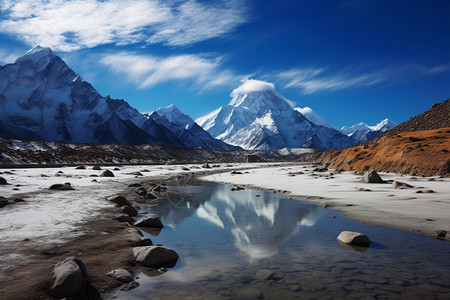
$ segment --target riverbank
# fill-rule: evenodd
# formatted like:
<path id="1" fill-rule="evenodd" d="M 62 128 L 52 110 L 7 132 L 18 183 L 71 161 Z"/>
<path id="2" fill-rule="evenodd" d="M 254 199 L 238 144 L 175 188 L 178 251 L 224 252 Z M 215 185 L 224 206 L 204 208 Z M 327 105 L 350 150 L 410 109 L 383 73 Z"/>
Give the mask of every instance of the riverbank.
<path id="1" fill-rule="evenodd" d="M 441 230 L 450 231 L 450 219 L 447 214 L 450 209 L 450 179 L 437 177 L 417 177 L 386 173 L 380 173 L 381 178 L 389 183 L 364 183 L 362 179 L 362 173 L 346 172 L 339 172 L 309 165 L 299 165 L 247 170 L 244 174 L 234 174 L 226 173 L 209 175 L 201 178 L 203 180 L 219 182 L 282 193 L 291 198 L 309 201 L 334 210 L 353 220 L 371 225 L 385 227 L 428 236 L 435 236 L 435 230 Z M 406 183 L 412 187 L 394 189 L 391 184 L 393 180 Z"/>

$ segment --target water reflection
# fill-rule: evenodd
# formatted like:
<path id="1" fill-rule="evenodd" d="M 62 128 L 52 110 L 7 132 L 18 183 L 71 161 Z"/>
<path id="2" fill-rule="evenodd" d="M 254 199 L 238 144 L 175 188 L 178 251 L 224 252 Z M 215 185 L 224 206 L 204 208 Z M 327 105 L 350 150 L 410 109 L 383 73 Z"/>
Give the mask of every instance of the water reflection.
<path id="1" fill-rule="evenodd" d="M 234 239 L 234 247 L 247 254 L 250 260 L 265 258 L 277 253 L 277 247 L 298 231 L 300 226 L 313 226 L 320 214 L 317 206 L 298 202 L 279 197 L 278 195 L 252 190 L 231 191 L 230 186 L 211 183 L 201 187 L 197 186 L 179 187 L 172 188 L 173 194 L 169 193 L 166 199 L 151 207 L 151 211 L 159 215 L 164 225 L 175 228 L 186 219 L 195 216 L 231 233 Z"/>

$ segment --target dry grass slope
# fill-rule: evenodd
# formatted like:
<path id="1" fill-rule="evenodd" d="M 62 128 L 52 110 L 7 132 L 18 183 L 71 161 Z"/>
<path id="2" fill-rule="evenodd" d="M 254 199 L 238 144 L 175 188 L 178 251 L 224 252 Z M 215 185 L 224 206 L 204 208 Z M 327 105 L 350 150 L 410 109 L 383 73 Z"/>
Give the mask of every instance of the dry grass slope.
<path id="1" fill-rule="evenodd" d="M 398 134 L 387 134 L 369 143 L 351 148 L 323 152 L 316 155 L 315 160 L 330 168 L 359 171 L 374 170 L 386 172 L 391 172 L 407 174 L 414 176 L 434 176 L 438 175 L 446 177 L 450 177 L 450 125 L 449 127 L 431 130 L 402 132 Z"/>

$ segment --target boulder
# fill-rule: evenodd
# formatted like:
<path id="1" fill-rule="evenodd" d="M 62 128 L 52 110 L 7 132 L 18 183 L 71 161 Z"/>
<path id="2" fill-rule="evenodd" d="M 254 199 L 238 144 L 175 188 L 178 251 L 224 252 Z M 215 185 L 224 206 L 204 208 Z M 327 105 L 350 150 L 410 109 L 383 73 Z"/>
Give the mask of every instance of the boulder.
<path id="1" fill-rule="evenodd" d="M 139 195 L 140 196 L 146 196 L 147 192 L 147 190 L 143 187 L 139 187 L 135 189 L 135 193 Z"/>
<path id="2" fill-rule="evenodd" d="M 130 175 L 140 176 L 144 176 L 143 175 L 141 172 L 136 171 L 137 172 L 131 172 Z"/>
<path id="3" fill-rule="evenodd" d="M 121 215 L 114 218 L 114 219 L 118 221 L 118 222 L 125 223 L 133 224 L 134 223 L 134 219 L 129 215 L 125 214 L 123 215 Z"/>
<path id="4" fill-rule="evenodd" d="M 149 191 L 146 195 L 146 198 L 149 199 L 156 199 L 157 197 L 150 192 Z"/>
<path id="5" fill-rule="evenodd" d="M 339 241 L 343 243 L 348 245 L 369 246 L 371 242 L 369 238 L 365 235 L 361 233 L 348 231 L 342 231 L 337 238 L 338 240 Z"/>
<path id="6" fill-rule="evenodd" d="M 267 269 L 261 269 L 263 270 L 259 270 L 256 274 L 256 278 L 259 280 L 268 280 L 272 278 L 275 274 L 276 273 L 272 271 Z"/>
<path id="7" fill-rule="evenodd" d="M 190 171 L 190 169 L 188 167 L 184 166 L 182 166 L 181 169 L 185 171 Z"/>
<path id="8" fill-rule="evenodd" d="M 128 187 L 142 187 L 142 184 L 140 183 L 135 183 L 128 185 Z"/>
<path id="9" fill-rule="evenodd" d="M 202 168 L 210 169 L 211 167 L 208 163 L 204 163 L 206 164 L 203 164 Z"/>
<path id="10" fill-rule="evenodd" d="M 54 282 L 51 288 L 51 295 L 55 298 L 59 299 L 73 297 L 78 297 L 83 295 L 85 291 L 87 284 L 87 276 L 85 267 L 83 263 L 79 258 L 74 257 L 70 257 L 59 263 L 54 267 L 53 274 Z"/>
<path id="11" fill-rule="evenodd" d="M 154 215 L 150 215 L 138 221 L 134 224 L 134 226 L 141 227 L 154 227 L 161 228 L 164 226 L 158 216 L 153 214 Z"/>
<path id="12" fill-rule="evenodd" d="M 83 169 L 83 170 L 87 168 L 83 165 L 79 165 L 81 166 L 78 166 L 74 169 Z"/>
<path id="13" fill-rule="evenodd" d="M 436 230 L 435 232 L 435 236 L 438 237 L 446 237 L 447 233 L 447 231 L 443 230 Z"/>
<path id="14" fill-rule="evenodd" d="M 160 246 L 147 246 L 145 247 L 137 247 L 133 248 L 133 255 L 136 262 L 146 267 L 165 266 L 171 266 L 175 265 L 179 257 L 179 256 L 174 250 Z"/>
<path id="15" fill-rule="evenodd" d="M 107 198 L 108 201 L 115 203 L 120 207 L 125 206 L 131 206 L 131 204 L 125 197 L 120 195 L 115 195 L 117 196 L 112 196 Z"/>
<path id="16" fill-rule="evenodd" d="M 96 165 L 91 169 L 96 170 L 101 170 L 101 167 L 98 165 Z"/>
<path id="17" fill-rule="evenodd" d="M 131 206 L 126 205 L 122 207 L 122 211 L 123 213 L 128 215 L 132 217 L 133 217 L 137 216 L 137 212 L 136 209 Z"/>
<path id="18" fill-rule="evenodd" d="M 8 199 L 2 197 L 1 199 L 0 197 L 0 208 L 2 208 L 8 205 L 9 205 L 9 203 Z"/>
<path id="19" fill-rule="evenodd" d="M 5 178 L 1 176 L 0 177 L 0 185 L 7 185 L 8 184 Z"/>
<path id="20" fill-rule="evenodd" d="M 376 171 L 372 170 L 373 171 L 366 172 L 363 176 L 363 178 L 364 182 L 369 183 L 384 183 L 384 182 L 381 178 Z"/>
<path id="21" fill-rule="evenodd" d="M 167 188 L 159 185 L 158 185 L 154 187 L 153 187 L 151 191 L 154 192 L 161 192 L 167 190 Z"/>
<path id="22" fill-rule="evenodd" d="M 400 189 L 408 188 L 412 188 L 414 187 L 406 183 L 395 180 L 392 183 L 392 187 L 393 189 L 402 188 Z"/>
<path id="23" fill-rule="evenodd" d="M 74 189 L 71 185 L 70 183 L 66 183 L 62 184 L 54 184 L 49 187 L 50 190 L 74 190 Z"/>
<path id="24" fill-rule="evenodd" d="M 118 269 L 116 269 L 106 274 L 106 275 L 115 279 L 123 283 L 128 283 L 133 281 L 134 279 L 132 275 L 127 270 L 120 268 Z"/>
<path id="25" fill-rule="evenodd" d="M 108 170 L 104 170 L 106 171 L 102 172 L 100 176 L 103 177 L 115 177 L 112 171 Z"/>
<path id="26" fill-rule="evenodd" d="M 243 173 L 239 171 L 233 170 L 230 174 L 234 175 L 238 175 L 243 174 Z"/>

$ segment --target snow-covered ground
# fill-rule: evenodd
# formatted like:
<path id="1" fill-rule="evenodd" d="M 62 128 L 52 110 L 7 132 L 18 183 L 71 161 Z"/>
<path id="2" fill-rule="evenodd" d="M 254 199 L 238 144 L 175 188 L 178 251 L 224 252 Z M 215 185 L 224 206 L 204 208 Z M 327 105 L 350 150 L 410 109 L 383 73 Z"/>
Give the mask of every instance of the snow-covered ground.
<path id="1" fill-rule="evenodd" d="M 285 192 L 289 196 L 314 202 L 338 211 L 351 218 L 361 222 L 429 235 L 433 235 L 435 230 L 443 230 L 450 231 L 450 178 L 424 177 L 417 178 L 395 174 L 379 173 L 384 180 L 396 180 L 410 184 L 415 188 L 407 189 L 393 189 L 391 184 L 375 184 L 363 183 L 361 175 L 357 175 L 352 172 L 344 172 L 340 175 L 332 170 L 324 172 L 313 172 L 313 167 L 299 166 L 294 166 L 252 169 L 241 175 L 232 175 L 228 173 L 217 174 L 201 177 L 205 180 L 255 187 Z M 417 191 L 431 190 L 435 193 L 417 193 Z M 289 173 L 296 175 L 291 177 Z"/>

